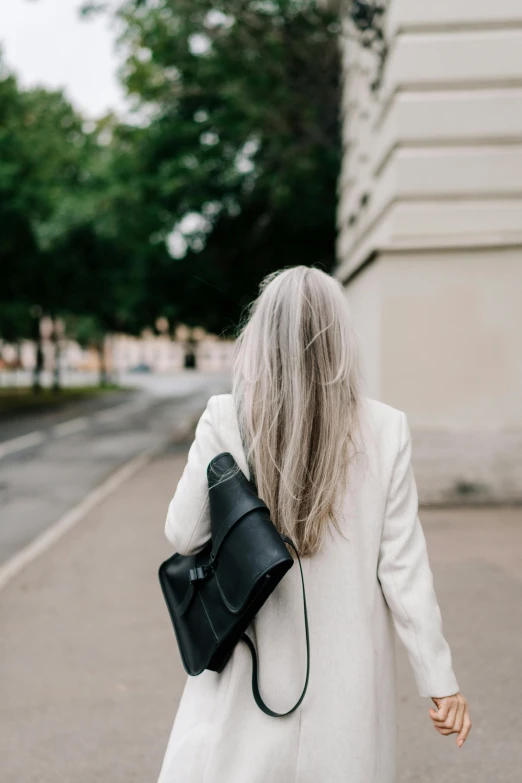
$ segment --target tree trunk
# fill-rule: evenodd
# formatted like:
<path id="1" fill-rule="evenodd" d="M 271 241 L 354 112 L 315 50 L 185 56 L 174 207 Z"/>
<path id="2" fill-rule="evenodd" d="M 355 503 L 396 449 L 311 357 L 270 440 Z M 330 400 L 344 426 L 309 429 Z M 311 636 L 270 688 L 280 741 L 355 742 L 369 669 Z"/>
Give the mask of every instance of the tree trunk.
<path id="1" fill-rule="evenodd" d="M 22 360 L 22 344 L 20 338 L 16 342 L 16 354 L 15 377 L 15 387 L 18 388 L 18 373 L 19 369 L 23 369 Z"/>
<path id="2" fill-rule="evenodd" d="M 106 365 L 105 348 L 104 340 L 102 339 L 97 345 L 97 350 L 99 358 L 99 386 L 102 388 L 106 387 L 108 382 L 107 369 Z"/>
<path id="3" fill-rule="evenodd" d="M 58 394 L 61 390 L 60 363 L 60 355 L 61 351 L 60 340 L 56 324 L 56 319 L 53 319 L 53 327 L 52 338 L 54 350 L 53 379 L 53 392 Z"/>
<path id="4" fill-rule="evenodd" d="M 40 325 L 41 317 L 39 316 L 33 320 L 33 338 L 36 348 L 35 362 L 33 370 L 33 380 L 32 387 L 33 393 L 38 394 L 41 390 L 41 374 L 44 364 L 44 357 L 42 343 L 42 339 L 40 331 Z"/>
<path id="5" fill-rule="evenodd" d="M 185 369 L 196 369 L 197 367 L 196 350 L 195 352 L 196 344 L 196 340 L 189 339 L 186 344 L 186 348 L 184 360 L 184 365 Z"/>

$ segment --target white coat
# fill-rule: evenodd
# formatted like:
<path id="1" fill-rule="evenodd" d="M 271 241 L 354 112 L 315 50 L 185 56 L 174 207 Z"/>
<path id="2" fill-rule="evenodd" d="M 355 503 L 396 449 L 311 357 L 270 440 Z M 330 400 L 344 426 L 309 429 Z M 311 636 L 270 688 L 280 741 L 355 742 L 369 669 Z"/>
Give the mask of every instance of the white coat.
<path id="1" fill-rule="evenodd" d="M 244 642 L 239 642 L 222 673 L 205 670 L 200 676 L 187 678 L 157 783 L 391 783 L 395 782 L 396 699 L 394 627 L 407 650 L 420 697 L 454 695 L 459 689 L 452 667 L 451 653 L 444 636 L 423 532 L 418 516 L 418 496 L 410 461 L 411 441 L 405 413 L 365 397 L 362 403 L 360 430 L 365 450 L 352 465 L 349 486 L 341 502 L 344 538 L 334 529 L 319 554 L 302 558 L 310 626 L 311 668 L 308 691 L 301 705 L 294 713 L 282 718 L 269 717 L 256 706 L 251 689 L 251 655 Z M 165 532 L 177 553 L 196 553 L 211 536 L 206 471 L 209 460 L 221 451 L 230 451 L 247 477 L 249 472 L 241 442 L 231 393 L 211 396 L 199 421 L 184 471 L 168 509 Z M 248 629 L 258 649 L 261 695 L 270 708 L 282 713 L 295 703 L 304 684 L 306 659 L 301 584 L 297 563 L 279 584 Z"/>

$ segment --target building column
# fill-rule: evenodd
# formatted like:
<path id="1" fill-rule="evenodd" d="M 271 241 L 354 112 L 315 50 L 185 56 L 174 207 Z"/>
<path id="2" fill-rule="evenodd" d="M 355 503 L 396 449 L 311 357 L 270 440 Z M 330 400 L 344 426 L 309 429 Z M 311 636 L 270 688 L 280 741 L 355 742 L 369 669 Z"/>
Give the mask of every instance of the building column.
<path id="1" fill-rule="evenodd" d="M 343 282 L 361 342 L 362 362 L 368 395 L 406 411 L 412 429 L 415 465 L 421 500 L 429 503 L 522 501 L 522 4 L 517 0 L 439 0 L 436 4 L 413 0 L 389 0 L 385 20 L 389 51 L 379 90 L 370 90 L 377 66 L 373 54 L 354 43 L 349 21 L 344 19 L 343 165 L 339 185 L 337 278 Z"/>

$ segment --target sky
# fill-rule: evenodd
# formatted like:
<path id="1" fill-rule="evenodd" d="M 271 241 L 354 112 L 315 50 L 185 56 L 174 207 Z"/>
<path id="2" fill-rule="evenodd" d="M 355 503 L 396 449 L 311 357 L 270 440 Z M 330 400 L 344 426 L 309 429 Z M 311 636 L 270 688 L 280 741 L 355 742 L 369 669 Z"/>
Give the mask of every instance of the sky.
<path id="1" fill-rule="evenodd" d="M 80 19 L 78 10 L 82 0 L 0 0 L 0 45 L 5 63 L 10 70 L 15 72 L 22 86 L 42 85 L 48 88 L 64 88 L 65 94 L 75 107 L 88 117 L 96 118 L 111 110 L 123 114 L 125 107 L 123 93 L 115 76 L 119 61 L 115 48 L 115 31 L 106 17 Z"/>

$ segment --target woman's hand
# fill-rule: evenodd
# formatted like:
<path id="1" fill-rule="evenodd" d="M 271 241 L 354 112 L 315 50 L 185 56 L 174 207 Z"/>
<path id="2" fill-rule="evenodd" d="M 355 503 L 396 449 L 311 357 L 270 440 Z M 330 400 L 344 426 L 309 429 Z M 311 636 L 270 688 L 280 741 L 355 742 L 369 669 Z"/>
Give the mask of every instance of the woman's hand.
<path id="1" fill-rule="evenodd" d="M 436 729 L 441 734 L 446 735 L 457 733 L 456 743 L 460 749 L 467 737 L 472 725 L 469 714 L 467 699 L 460 693 L 440 698 L 436 697 L 431 697 L 437 708 L 438 709 L 430 708 L 429 713 Z"/>

